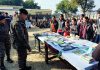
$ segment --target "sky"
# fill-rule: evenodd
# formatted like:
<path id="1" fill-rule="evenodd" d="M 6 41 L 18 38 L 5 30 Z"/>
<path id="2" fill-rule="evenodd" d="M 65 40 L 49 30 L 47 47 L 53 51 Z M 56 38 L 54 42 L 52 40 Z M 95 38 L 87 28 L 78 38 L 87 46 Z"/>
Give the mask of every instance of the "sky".
<path id="1" fill-rule="evenodd" d="M 56 9 L 56 4 L 57 4 L 62 0 L 33 0 L 37 3 L 38 3 L 39 6 L 41 6 L 41 9 L 50 9 L 54 12 Z"/>
<path id="2" fill-rule="evenodd" d="M 33 0 L 37 3 L 38 3 L 39 6 L 41 6 L 41 9 L 50 9 L 54 12 L 56 9 L 56 5 L 62 0 Z M 100 0 L 94 0 L 96 7 L 94 8 L 95 10 L 99 8 L 100 8 Z"/>
<path id="3" fill-rule="evenodd" d="M 94 8 L 96 9 L 100 8 L 100 0 L 94 0 L 95 2 L 96 7 Z"/>
<path id="4" fill-rule="evenodd" d="M 55 9 L 56 11 L 56 5 L 62 0 L 33 0 L 37 3 L 38 3 L 39 6 L 41 6 L 41 9 L 51 9 L 54 14 Z M 96 7 L 93 9 L 96 10 L 99 8 L 100 8 L 100 0 L 94 0 Z M 25 1 L 26 0 L 24 0 L 24 1 Z"/>

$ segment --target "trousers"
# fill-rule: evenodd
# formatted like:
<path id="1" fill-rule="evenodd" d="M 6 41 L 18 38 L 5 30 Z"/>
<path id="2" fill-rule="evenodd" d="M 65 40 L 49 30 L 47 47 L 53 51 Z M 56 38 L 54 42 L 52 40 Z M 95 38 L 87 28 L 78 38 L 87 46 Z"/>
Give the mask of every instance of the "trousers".
<path id="1" fill-rule="evenodd" d="M 23 68 L 26 67 L 26 63 L 27 55 L 27 49 L 23 46 L 19 45 L 17 49 L 18 56 L 18 60 L 19 68 Z"/>
<path id="2" fill-rule="evenodd" d="M 8 60 L 9 58 L 10 60 L 10 54 L 11 46 L 10 37 L 8 37 L 5 42 L 5 52 Z"/>
<path id="3" fill-rule="evenodd" d="M 4 62 L 5 52 L 5 47 L 3 42 L 0 42 L 0 67 L 4 66 Z"/>

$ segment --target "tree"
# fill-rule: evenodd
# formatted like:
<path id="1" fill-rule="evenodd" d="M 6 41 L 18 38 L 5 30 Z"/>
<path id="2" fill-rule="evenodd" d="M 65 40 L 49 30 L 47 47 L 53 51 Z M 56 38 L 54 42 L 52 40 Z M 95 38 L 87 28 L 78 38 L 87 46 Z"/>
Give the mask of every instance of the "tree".
<path id="1" fill-rule="evenodd" d="M 68 15 L 69 12 L 74 13 L 78 12 L 77 11 L 77 6 L 78 8 L 76 1 L 74 0 L 69 0 L 71 1 L 67 0 L 63 0 L 58 4 L 57 5 L 57 10 L 62 12 L 63 13 L 67 13 Z"/>
<path id="2" fill-rule="evenodd" d="M 80 6 L 84 14 L 86 13 L 84 12 L 86 12 L 93 9 L 95 7 L 94 2 L 94 0 L 76 0 L 78 5 Z"/>
<path id="3" fill-rule="evenodd" d="M 9 2 L 6 0 L 0 0 L 0 5 L 3 5 L 11 3 L 10 2 L 9 0 Z"/>
<path id="4" fill-rule="evenodd" d="M 29 9 L 40 9 L 40 6 L 37 6 L 39 5 L 32 0 L 27 0 L 23 3 L 23 7 Z"/>
<path id="5" fill-rule="evenodd" d="M 0 0 L 0 5 L 9 5 L 22 6 L 23 4 L 23 0 Z"/>
<path id="6" fill-rule="evenodd" d="M 32 0 L 26 0 L 24 3 L 23 0 L 0 0 L 0 5 L 10 5 L 19 6 L 23 6 L 24 8 L 31 9 L 40 9 L 40 6 L 37 6 L 39 5 Z"/>
<path id="7" fill-rule="evenodd" d="M 100 12 L 100 8 L 98 8 L 97 12 Z"/>
<path id="8" fill-rule="evenodd" d="M 14 5 L 19 6 L 23 6 L 23 0 L 11 0 L 13 4 Z"/>
<path id="9" fill-rule="evenodd" d="M 71 8 L 70 9 L 71 13 L 76 13 L 78 10 L 78 6 L 76 1 L 74 0 L 70 0 L 70 4 Z"/>

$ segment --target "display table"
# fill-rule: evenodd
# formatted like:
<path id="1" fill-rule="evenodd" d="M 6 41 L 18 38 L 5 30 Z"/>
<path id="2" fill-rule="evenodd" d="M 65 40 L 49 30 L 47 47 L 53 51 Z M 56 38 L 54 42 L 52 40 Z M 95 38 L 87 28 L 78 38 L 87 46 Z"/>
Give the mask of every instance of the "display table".
<path id="1" fill-rule="evenodd" d="M 45 62 L 48 63 L 48 59 L 49 60 L 55 57 L 56 56 L 49 58 L 48 55 L 48 49 L 49 49 L 55 53 L 56 54 L 60 54 L 59 58 L 60 57 L 65 60 L 67 61 L 78 70 L 90 70 L 98 64 L 99 63 L 93 60 L 91 55 L 94 49 L 96 49 L 93 47 L 97 46 L 97 44 L 86 40 L 74 38 L 66 38 L 62 36 L 55 36 L 57 35 L 53 36 L 48 35 L 46 36 L 39 36 L 38 38 L 41 42 L 45 43 Z"/>
<path id="2" fill-rule="evenodd" d="M 61 36 L 57 33 L 53 33 L 55 32 L 51 33 L 53 32 L 47 33 L 48 32 L 40 34 L 36 33 L 38 34 L 33 34 L 33 35 L 35 39 L 35 48 L 36 46 L 36 41 L 38 41 L 38 51 L 41 52 L 41 48 L 40 43 L 42 42 L 43 44 L 45 40 L 46 41 L 48 38 L 49 37 Z"/>

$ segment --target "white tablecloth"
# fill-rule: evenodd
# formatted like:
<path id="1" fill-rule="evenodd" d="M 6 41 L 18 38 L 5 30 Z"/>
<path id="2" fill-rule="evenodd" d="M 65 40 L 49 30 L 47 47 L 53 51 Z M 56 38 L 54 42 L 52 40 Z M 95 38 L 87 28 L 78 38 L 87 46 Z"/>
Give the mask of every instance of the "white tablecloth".
<path id="1" fill-rule="evenodd" d="M 47 40 L 47 37 L 46 36 L 44 36 L 43 37 L 41 36 L 41 37 L 38 37 L 44 43 L 45 40 L 48 44 L 51 45 L 54 49 L 58 50 L 59 52 L 62 52 L 62 55 L 61 56 L 64 59 L 69 62 L 70 64 L 74 66 L 77 70 L 90 70 L 94 65 L 98 64 L 98 62 L 93 62 L 93 63 L 90 63 L 84 59 L 81 58 L 82 57 L 76 54 L 74 54 L 72 51 L 74 50 L 70 50 L 70 51 L 63 51 L 62 48 L 57 44 L 56 43 L 52 43 L 52 41 L 46 41 Z M 84 46 L 92 47 L 92 46 L 96 46 L 98 44 L 85 40 L 80 39 L 78 40 L 76 39 L 76 40 L 73 40 L 69 38 L 68 40 L 74 42 L 74 44 L 76 44 L 76 47 L 79 47 L 80 48 L 83 47 L 83 44 Z M 88 53 L 90 50 L 88 50 Z M 66 42 L 68 42 L 67 40 Z M 74 49 L 75 50 L 75 49 Z"/>

